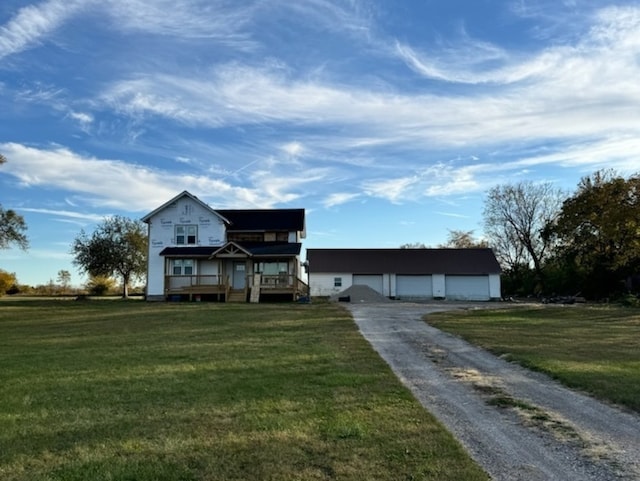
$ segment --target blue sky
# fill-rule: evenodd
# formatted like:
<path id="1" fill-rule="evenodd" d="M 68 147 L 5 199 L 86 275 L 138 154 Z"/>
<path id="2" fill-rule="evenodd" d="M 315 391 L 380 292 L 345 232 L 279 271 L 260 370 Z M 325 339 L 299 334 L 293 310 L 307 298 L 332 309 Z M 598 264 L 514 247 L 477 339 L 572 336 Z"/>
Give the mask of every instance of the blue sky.
<path id="1" fill-rule="evenodd" d="M 640 171 L 640 4 L 634 2 L 547 0 L 227 0 L 53 0 L 38 2 L 3 0 L 0 4 L 0 151 L 9 161 L 0 168 L 0 204 L 21 214 L 27 222 L 30 250 L 0 250 L 0 268 L 15 273 L 21 283 L 36 285 L 56 278 L 59 269 L 71 270 L 75 285 L 83 281 L 71 262 L 70 245 L 81 229 L 91 233 L 98 222 L 113 213 L 138 219 L 185 189 L 215 208 L 306 208 L 308 234 L 304 247 L 396 247 L 408 242 L 445 243 L 449 229 L 482 231 L 482 210 L 486 191 L 494 185 L 522 181 L 553 182 L 561 189 L 573 190 L 581 177 L 608 166 L 625 175 Z"/>

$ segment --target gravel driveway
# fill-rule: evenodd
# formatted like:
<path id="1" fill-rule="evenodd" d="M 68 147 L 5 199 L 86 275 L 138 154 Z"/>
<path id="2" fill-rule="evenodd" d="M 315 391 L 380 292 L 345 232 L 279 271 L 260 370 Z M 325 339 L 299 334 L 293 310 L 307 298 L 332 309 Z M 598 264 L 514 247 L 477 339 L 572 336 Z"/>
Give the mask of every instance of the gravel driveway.
<path id="1" fill-rule="evenodd" d="M 432 312 L 477 306 L 458 303 L 430 303 L 422 304 L 388 302 L 384 303 L 346 303 L 361 332 L 420 402 L 450 430 L 494 480 L 543 480 L 574 481 L 640 480 L 640 417 L 602 403 L 563 387 L 542 374 L 528 371 L 430 326 L 420 320 L 424 315 Z"/>

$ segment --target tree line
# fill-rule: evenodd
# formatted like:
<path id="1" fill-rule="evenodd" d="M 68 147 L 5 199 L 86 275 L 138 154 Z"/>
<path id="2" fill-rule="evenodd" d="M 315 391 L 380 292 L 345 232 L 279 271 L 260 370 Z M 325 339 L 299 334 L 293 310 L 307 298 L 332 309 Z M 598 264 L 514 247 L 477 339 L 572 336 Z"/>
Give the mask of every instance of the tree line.
<path id="1" fill-rule="evenodd" d="M 483 216 L 486 242 L 493 249 L 503 269 L 502 283 L 504 295 L 579 295 L 592 299 L 615 298 L 631 293 L 637 295 L 640 290 L 640 177 L 637 173 L 626 178 L 612 170 L 600 170 L 581 179 L 574 193 L 568 194 L 548 183 L 523 182 L 497 186 L 489 190 L 485 202 Z"/>
<path id="2" fill-rule="evenodd" d="M 90 236 L 83 231 L 75 238 L 71 247 L 71 252 L 74 257 L 73 263 L 83 272 L 89 275 L 88 290 L 93 293 L 104 293 L 113 288 L 115 284 L 114 277 L 121 278 L 122 294 L 124 298 L 128 297 L 130 284 L 133 280 L 144 276 L 146 269 L 147 236 L 144 224 L 140 221 L 120 216 L 112 216 L 104 220 Z M 25 251 L 29 245 L 26 233 L 27 227 L 24 218 L 11 209 L 5 210 L 0 203 L 0 250 L 6 249 L 14 244 Z M 15 274 L 0 270 L 0 295 L 20 291 Z M 48 286 L 53 293 L 54 286 L 60 287 L 63 294 L 69 287 L 71 276 L 68 270 L 60 270 L 56 286 L 51 279 Z M 6 158 L 0 153 L 0 165 L 6 162 Z"/>
<path id="3" fill-rule="evenodd" d="M 521 182 L 496 186 L 488 191 L 484 203 L 483 218 L 484 236 L 480 239 L 475 238 L 472 231 L 451 230 L 446 243 L 437 246 L 459 248 L 488 247 L 492 248 L 502 268 L 502 290 L 504 296 L 526 296 L 579 295 L 592 299 L 615 298 L 631 293 L 637 296 L 640 291 L 640 174 L 635 174 L 625 178 L 611 169 L 598 171 L 581 179 L 574 193 L 563 192 L 551 183 Z M 402 244 L 401 248 L 425 248 L 423 243 Z"/>

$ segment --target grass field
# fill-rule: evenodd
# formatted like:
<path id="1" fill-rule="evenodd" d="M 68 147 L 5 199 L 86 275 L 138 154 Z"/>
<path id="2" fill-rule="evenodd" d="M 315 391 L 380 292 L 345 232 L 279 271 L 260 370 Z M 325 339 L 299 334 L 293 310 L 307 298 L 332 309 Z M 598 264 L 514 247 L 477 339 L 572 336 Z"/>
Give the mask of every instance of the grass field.
<path id="1" fill-rule="evenodd" d="M 471 342 L 530 368 L 547 373 L 568 386 L 579 389 L 600 398 L 640 412 L 640 310 L 629 308 L 574 306 L 543 306 L 531 308 L 457 311 L 429 315 L 425 320 L 435 327 L 457 334 Z"/>
<path id="2" fill-rule="evenodd" d="M 452 437 L 413 398 L 359 334 L 345 311 L 332 304 L 241 305 L 194 303 L 155 303 L 115 301 L 1 301 L 0 309 L 0 480 L 63 481 L 314 480 L 479 480 L 488 478 Z"/>

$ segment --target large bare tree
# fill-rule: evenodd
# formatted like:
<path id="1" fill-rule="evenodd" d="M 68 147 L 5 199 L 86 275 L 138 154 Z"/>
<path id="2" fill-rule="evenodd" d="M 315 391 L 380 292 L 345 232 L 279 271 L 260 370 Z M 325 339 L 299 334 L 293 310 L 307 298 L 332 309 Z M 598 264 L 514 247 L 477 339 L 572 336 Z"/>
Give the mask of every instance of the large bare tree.
<path id="1" fill-rule="evenodd" d="M 485 248 L 489 247 L 488 242 L 483 239 L 476 239 L 474 236 L 474 231 L 453 230 L 449 229 L 449 232 L 447 242 L 438 246 L 441 248 L 456 248 L 460 249 L 469 248 Z"/>
<path id="2" fill-rule="evenodd" d="M 483 213 L 485 233 L 503 268 L 507 270 L 516 270 L 525 266 L 534 270 L 541 289 L 544 288 L 543 264 L 550 252 L 551 242 L 548 237 L 543 236 L 543 230 L 558 214 L 564 198 L 563 192 L 550 183 L 519 182 L 515 184 L 499 185 L 488 191 Z"/>

